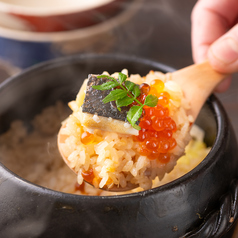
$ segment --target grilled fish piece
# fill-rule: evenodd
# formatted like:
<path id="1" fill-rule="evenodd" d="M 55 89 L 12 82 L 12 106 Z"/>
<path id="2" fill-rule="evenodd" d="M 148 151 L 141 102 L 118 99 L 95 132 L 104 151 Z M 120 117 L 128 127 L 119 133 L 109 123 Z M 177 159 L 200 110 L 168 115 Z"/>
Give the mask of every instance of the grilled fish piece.
<path id="1" fill-rule="evenodd" d="M 91 87 L 94 85 L 100 85 L 110 80 L 106 78 L 99 78 L 95 75 L 89 75 L 87 83 L 85 96 L 81 112 L 81 124 L 85 127 L 91 129 L 99 129 L 107 131 L 112 131 L 118 133 L 136 135 L 138 135 L 138 130 L 134 129 L 131 125 L 126 119 L 127 115 L 127 111 L 129 110 L 129 107 L 122 107 L 120 112 L 117 108 L 114 103 L 115 102 L 103 103 L 102 101 L 110 92 L 112 90 L 107 90 L 103 91 L 94 89 Z"/>

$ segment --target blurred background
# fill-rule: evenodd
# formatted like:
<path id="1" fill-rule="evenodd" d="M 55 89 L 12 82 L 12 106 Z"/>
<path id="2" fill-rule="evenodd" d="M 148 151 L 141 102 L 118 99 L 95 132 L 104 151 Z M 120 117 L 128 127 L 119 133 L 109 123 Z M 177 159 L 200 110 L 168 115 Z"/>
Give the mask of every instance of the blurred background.
<path id="1" fill-rule="evenodd" d="M 0 0 L 0 83 L 10 76 L 18 73 L 26 68 L 41 62 L 63 56 L 84 53 L 118 53 L 138 56 L 161 62 L 177 69 L 184 67 L 193 63 L 192 59 L 190 35 L 191 27 L 190 14 L 197 0 L 104 0 L 86 1 L 93 4 L 84 4 L 79 9 L 75 4 L 79 1 L 73 0 L 64 0 L 38 1 L 14 0 Z M 217 95 L 226 109 L 238 137 L 238 75 L 236 74 L 230 88 L 227 92 Z"/>

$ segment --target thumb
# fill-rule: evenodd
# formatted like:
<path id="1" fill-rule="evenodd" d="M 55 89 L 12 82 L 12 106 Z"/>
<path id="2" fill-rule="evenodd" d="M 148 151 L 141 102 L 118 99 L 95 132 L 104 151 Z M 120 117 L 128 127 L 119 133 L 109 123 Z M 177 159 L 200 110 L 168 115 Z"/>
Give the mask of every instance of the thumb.
<path id="1" fill-rule="evenodd" d="M 208 59 L 212 67 L 216 70 L 223 73 L 229 73 L 227 74 L 238 72 L 238 24 L 233 27 L 233 28 L 220 38 L 211 45 L 208 52 Z"/>

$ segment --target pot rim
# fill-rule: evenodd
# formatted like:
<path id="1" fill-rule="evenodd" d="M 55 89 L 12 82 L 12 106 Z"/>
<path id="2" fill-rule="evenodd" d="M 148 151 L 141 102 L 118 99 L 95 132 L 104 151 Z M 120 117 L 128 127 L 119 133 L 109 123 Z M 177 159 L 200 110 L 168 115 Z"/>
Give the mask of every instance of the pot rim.
<path id="1" fill-rule="evenodd" d="M 227 119 L 226 113 L 222 105 L 218 99 L 215 95 L 211 95 L 208 100 L 209 100 L 209 107 L 214 115 L 217 126 L 217 134 L 213 145 L 212 146 L 210 151 L 203 161 L 194 168 L 184 175 L 170 182 L 160 186 L 147 190 L 139 192 L 120 195 L 104 196 L 97 196 L 79 195 L 61 192 L 50 189 L 33 183 L 22 178 L 13 172 L 5 166 L 0 162 L 0 167 L 3 167 L 10 177 L 14 176 L 14 177 L 20 185 L 24 187 L 26 186 L 33 191 L 53 197 L 58 197 L 67 196 L 67 199 L 71 199 L 73 200 L 81 198 L 84 199 L 93 199 L 97 200 L 131 198 L 138 197 L 147 196 L 164 191 L 165 190 L 170 190 L 187 183 L 192 179 L 195 179 L 199 174 L 205 170 L 209 169 L 216 161 L 217 154 L 222 152 L 219 149 L 223 142 L 222 140 L 227 132 L 226 127 L 227 122 L 228 118 Z M 37 64 L 26 69 L 17 75 L 14 76 L 7 79 L 2 83 L 0 85 L 0 91 L 9 85 L 20 79 L 18 77 L 24 77 L 33 72 L 37 73 L 39 71 L 46 70 L 58 67 L 63 64 L 70 64 L 92 58 L 108 58 L 121 59 L 128 60 L 132 62 L 139 62 L 151 66 L 151 68 L 158 68 L 162 70 L 160 71 L 171 72 L 175 70 L 175 69 L 162 63 L 156 61 L 134 56 L 130 56 L 119 54 L 82 54 L 65 57 L 63 57 Z"/>

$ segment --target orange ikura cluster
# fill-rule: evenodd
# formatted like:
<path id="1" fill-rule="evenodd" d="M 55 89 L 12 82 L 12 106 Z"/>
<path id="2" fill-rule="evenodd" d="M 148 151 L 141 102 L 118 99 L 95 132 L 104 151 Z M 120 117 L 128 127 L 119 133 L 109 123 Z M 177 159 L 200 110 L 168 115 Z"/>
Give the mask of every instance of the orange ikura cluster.
<path id="1" fill-rule="evenodd" d="M 164 91 L 164 84 L 161 80 L 157 79 L 152 81 L 151 85 L 145 84 L 141 84 L 140 88 L 141 90 L 141 94 L 138 99 L 143 103 L 143 101 L 148 94 L 157 95 L 158 101 L 157 106 L 153 107 L 144 106 L 143 110 L 143 114 L 139 124 L 140 128 L 139 135 L 134 137 L 134 140 L 140 142 L 140 154 L 146 156 L 152 160 L 157 159 L 164 164 L 169 162 L 170 158 L 169 152 L 177 145 L 176 141 L 173 137 L 173 133 L 176 132 L 177 128 L 176 124 L 173 119 L 168 115 L 170 114 L 169 107 L 169 101 L 170 97 L 169 93 Z"/>

